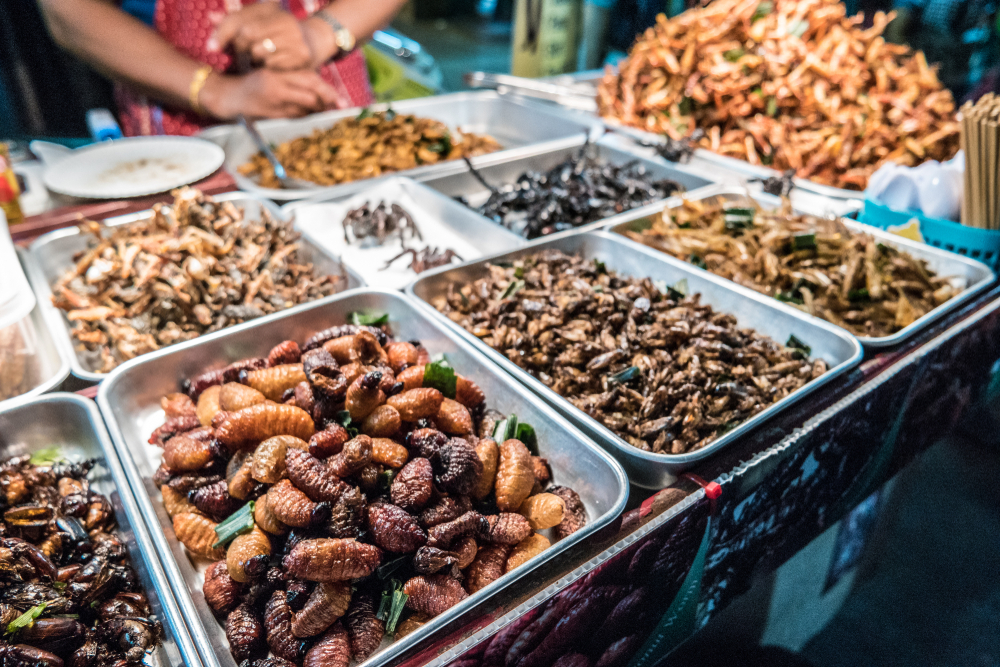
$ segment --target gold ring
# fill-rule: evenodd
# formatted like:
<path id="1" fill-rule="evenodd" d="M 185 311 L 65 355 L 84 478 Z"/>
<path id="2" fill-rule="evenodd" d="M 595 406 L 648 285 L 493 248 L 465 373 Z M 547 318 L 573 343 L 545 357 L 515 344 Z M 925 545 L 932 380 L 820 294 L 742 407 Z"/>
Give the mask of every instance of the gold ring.
<path id="1" fill-rule="evenodd" d="M 264 50 L 273 55 L 277 50 L 277 48 L 273 41 L 269 38 L 265 38 L 261 43 Z"/>

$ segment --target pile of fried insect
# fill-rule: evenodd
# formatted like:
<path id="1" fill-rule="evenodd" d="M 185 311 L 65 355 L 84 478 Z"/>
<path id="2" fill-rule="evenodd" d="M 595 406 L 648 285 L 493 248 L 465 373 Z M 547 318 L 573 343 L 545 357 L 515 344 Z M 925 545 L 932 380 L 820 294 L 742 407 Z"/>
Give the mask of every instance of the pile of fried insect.
<path id="1" fill-rule="evenodd" d="M 149 442 L 163 446 L 163 463 L 155 476 L 178 540 L 195 556 L 210 559 L 202 589 L 207 603 L 224 623 L 233 658 L 253 666 L 346 667 L 351 659 L 366 660 L 386 639 L 400 638 L 511 571 L 587 523 L 581 498 L 569 487 L 552 485 L 550 466 L 538 453 L 534 428 L 486 408 L 485 395 L 474 381 L 455 372 L 446 359 L 433 360 L 419 341 L 396 341 L 387 331 L 387 316 L 351 314 L 348 323 L 319 332 L 300 346 L 294 341 L 281 342 L 264 358 L 246 359 L 185 381 L 183 391 L 162 398 L 167 421 L 152 434 Z"/>

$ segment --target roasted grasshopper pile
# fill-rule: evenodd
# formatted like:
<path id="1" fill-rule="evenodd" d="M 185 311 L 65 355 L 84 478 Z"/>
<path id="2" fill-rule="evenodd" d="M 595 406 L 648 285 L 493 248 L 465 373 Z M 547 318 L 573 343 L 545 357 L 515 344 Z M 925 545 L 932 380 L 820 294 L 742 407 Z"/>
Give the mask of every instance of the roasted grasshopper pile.
<path id="1" fill-rule="evenodd" d="M 433 361 L 419 342 L 396 341 L 380 326 L 349 324 L 318 332 L 301 346 L 288 340 L 272 349 L 267 358 L 247 359 L 190 379 L 183 392 L 162 398 L 167 421 L 152 434 L 149 442 L 163 446 L 163 462 L 155 477 L 176 536 L 192 556 L 210 560 L 202 589 L 207 602 L 222 620 L 236 662 L 273 656 L 267 666 L 346 667 L 350 659 L 365 660 L 388 638 L 405 635 L 550 547 L 549 536 L 559 540 L 581 528 L 588 519 L 579 495 L 565 486 L 552 486 L 550 467 L 537 453 L 533 428 L 486 409 L 486 398 L 475 382 L 457 373 L 443 360 Z"/>
<path id="2" fill-rule="evenodd" d="M 839 219 L 794 214 L 787 198 L 781 208 L 770 211 L 761 210 L 751 199 L 741 205 L 687 201 L 680 207 L 666 210 L 647 229 L 626 232 L 629 237 L 822 318 L 860 336 L 881 337 L 895 333 L 961 292 L 945 277 L 936 276 L 923 260 L 881 243 L 870 236 L 848 230 Z"/>
<path id="3" fill-rule="evenodd" d="M 501 149 L 500 144 L 490 136 L 453 132 L 441 121 L 388 111 L 372 113 L 365 110 L 358 117 L 339 120 L 326 130 L 316 130 L 312 135 L 285 142 L 274 148 L 275 154 L 290 176 L 322 185 L 332 185 L 380 176 L 389 173 L 450 160 L 490 153 Z M 268 160 L 258 152 L 250 161 L 239 168 L 240 173 L 258 180 L 260 186 L 272 188 L 281 187 Z"/>
<path id="4" fill-rule="evenodd" d="M 489 183 L 470 163 L 469 168 L 479 181 L 491 190 L 489 199 L 475 210 L 492 220 L 529 239 L 579 227 L 667 197 L 685 188 L 671 179 L 651 179 L 643 166 L 636 161 L 621 165 L 609 164 L 597 158 L 591 145 L 587 144 L 578 153 L 545 172 L 525 172 L 513 183 L 497 187 Z"/>
<path id="5" fill-rule="evenodd" d="M 508 263 L 491 265 L 488 276 L 469 284 L 451 284 L 445 294 L 432 302 L 436 308 L 634 446 L 654 453 L 679 454 L 702 448 L 721 435 L 827 371 L 823 359 L 808 360 L 809 346 L 791 336 L 785 347 L 752 330 L 738 328 L 736 318 L 699 303 L 699 294 L 688 295 L 685 281 L 671 287 L 610 272 L 601 262 L 548 249 Z"/>
<path id="6" fill-rule="evenodd" d="M 96 221 L 84 221 L 80 230 L 93 236 L 89 249 L 76 258 L 76 265 L 52 286 L 53 302 L 73 324 L 72 337 L 92 357 L 94 370 L 105 374 L 123 362 L 148 352 L 346 289 L 346 281 L 340 276 L 318 275 L 312 264 L 298 261 L 299 236 L 290 223 L 274 219 L 264 208 L 259 222 L 246 221 L 242 210 L 229 202 L 217 202 L 197 190 L 185 187 L 175 192 L 173 206 L 156 205 L 151 219 L 109 228 Z"/>
<path id="7" fill-rule="evenodd" d="M 842 188 L 864 190 L 871 174 L 886 160 L 912 166 L 929 159 L 950 159 L 959 148 L 959 126 L 951 93 L 944 89 L 921 53 L 912 54 L 907 47 L 887 43 L 881 34 L 892 16 L 877 12 L 873 28 L 861 29 L 862 16 L 847 18 L 844 4 L 834 0 L 718 0 L 687 11 L 671 19 L 659 16 L 656 25 L 638 39 L 617 75 L 608 73 L 598 89 L 600 115 L 624 124 L 677 139 L 703 129 L 700 145 L 715 152 L 783 170 L 794 169 L 799 177 Z"/>
<path id="8" fill-rule="evenodd" d="M 116 523 L 111 501 L 90 488 L 87 476 L 95 463 L 90 460 L 72 464 L 63 460 L 55 450 L 43 450 L 33 455 L 10 458 L 0 462 L 0 507 L 4 512 L 0 525 L 0 625 L 4 630 L 0 643 L 0 663 L 6 667 L 118 667 L 141 664 L 145 656 L 158 645 L 163 628 L 151 618 L 149 605 L 123 543 L 114 534 Z"/>

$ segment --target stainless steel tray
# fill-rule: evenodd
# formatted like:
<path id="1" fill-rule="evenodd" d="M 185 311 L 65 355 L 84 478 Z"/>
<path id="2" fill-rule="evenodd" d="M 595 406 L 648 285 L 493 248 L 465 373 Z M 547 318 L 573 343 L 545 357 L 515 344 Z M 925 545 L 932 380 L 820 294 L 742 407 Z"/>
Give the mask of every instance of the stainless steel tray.
<path id="1" fill-rule="evenodd" d="M 356 194 L 336 199 L 330 197 L 292 202 L 282 207 L 282 214 L 295 217 L 295 226 L 331 255 L 339 257 L 344 265 L 358 274 L 368 286 L 386 289 L 402 289 L 418 275 L 408 268 L 409 259 L 399 259 L 387 270 L 384 264 L 402 251 L 402 246 L 396 237 L 379 246 L 363 248 L 357 243 L 345 244 L 342 222 L 348 211 L 368 203 L 375 207 L 381 202 L 399 204 L 411 214 L 421 231 L 424 240 L 408 242 L 407 246 L 418 247 L 426 245 L 455 250 L 463 260 L 467 261 L 502 250 L 511 250 L 527 242 L 523 238 L 488 220 L 458 202 L 424 185 L 407 178 L 397 176 L 383 180 Z"/>
<path id="2" fill-rule="evenodd" d="M 36 347 L 37 366 L 39 375 L 39 383 L 27 392 L 0 402 L 0 406 L 6 407 L 26 401 L 55 389 L 70 375 L 70 360 L 60 346 L 45 320 L 43 306 L 36 293 L 36 304 L 27 319 L 33 334 L 33 341 Z M 30 283 L 32 282 L 30 272 L 30 257 L 27 251 L 17 248 L 17 253 Z M 0 368 L 8 360 L 0 359 Z"/>
<path id="3" fill-rule="evenodd" d="M 117 533 L 126 545 L 134 568 L 139 576 L 155 617 L 162 622 L 165 631 L 162 644 L 144 663 L 152 667 L 166 667 L 184 664 L 190 667 L 200 667 L 201 663 L 188 628 L 173 596 L 165 573 L 153 547 L 149 534 L 96 404 L 92 401 L 73 394 L 55 393 L 0 408 L 0 458 L 25 454 L 57 445 L 66 457 L 75 461 L 95 457 L 99 462 L 88 477 L 93 488 L 111 499 L 118 524 Z"/>
<path id="4" fill-rule="evenodd" d="M 840 329 L 771 299 L 617 235 L 596 232 L 569 235 L 540 241 L 511 253 L 500 254 L 474 262 L 430 272 L 407 288 L 407 292 L 421 301 L 426 309 L 459 333 L 608 449 L 624 466 L 634 484 L 647 488 L 663 488 L 675 481 L 677 474 L 708 457 L 861 361 L 862 349 L 856 338 Z M 647 277 L 671 284 L 686 278 L 690 293 L 700 293 L 702 302 L 719 311 L 735 315 L 741 327 L 750 327 L 782 343 L 793 334 L 810 345 L 814 356 L 823 358 L 829 366 L 828 372 L 745 422 L 698 451 L 680 455 L 658 454 L 643 451 L 631 445 L 524 370 L 437 311 L 431 304 L 432 300 L 444 294 L 450 283 L 468 284 L 487 275 L 489 262 L 509 261 L 547 249 L 557 249 L 567 253 L 600 260 L 610 269 L 625 275 Z"/>
<path id="5" fill-rule="evenodd" d="M 659 158 L 651 158 L 631 152 L 619 146 L 612 145 L 613 140 L 603 138 L 592 143 L 595 157 L 602 161 L 616 165 L 637 162 L 644 167 L 650 179 L 672 179 L 684 186 L 686 193 L 697 192 L 702 188 L 711 186 L 714 182 L 680 165 L 671 164 Z M 584 142 L 580 141 L 571 145 L 547 150 L 516 158 L 484 160 L 475 167 L 488 183 L 498 187 L 514 183 L 521 174 L 527 171 L 546 171 L 578 153 Z M 450 197 L 462 196 L 475 208 L 487 202 L 490 192 L 464 164 L 461 172 L 429 178 L 423 184 Z M 669 199 L 662 199 L 639 208 L 565 232 L 570 233 L 602 228 L 611 222 L 633 214 L 637 211 L 661 210 Z"/>
<path id="6" fill-rule="evenodd" d="M 925 261 L 936 274 L 951 277 L 964 288 L 962 292 L 948 301 L 932 310 L 895 334 L 883 337 L 857 336 L 861 343 L 867 348 L 881 348 L 895 345 L 909 338 L 944 315 L 988 288 L 995 280 L 994 272 L 981 262 L 922 243 L 916 242 L 877 228 L 844 218 L 843 223 L 852 231 L 873 236 L 883 244 L 897 248 Z M 712 193 L 706 193 L 690 197 L 694 200 L 713 201 L 747 201 L 748 195 L 763 207 L 770 209 L 780 205 L 780 198 L 760 193 L 749 195 L 746 191 L 731 188 Z M 651 216 L 636 214 L 631 220 L 608 224 L 607 230 L 624 235 L 625 231 L 635 229 L 649 221 Z M 824 212 L 806 210 L 800 207 L 795 208 L 799 213 L 823 216 Z M 661 252 L 651 247 L 654 252 Z"/>
<path id="7" fill-rule="evenodd" d="M 454 130 L 491 135 L 504 147 L 502 151 L 490 155 L 517 156 L 525 147 L 540 144 L 555 146 L 564 142 L 581 140 L 587 135 L 601 128 L 600 121 L 589 116 L 567 114 L 557 106 L 526 104 L 490 91 L 456 93 L 397 102 L 391 105 L 395 111 L 439 120 Z M 376 178 L 330 186 L 319 186 L 294 190 L 262 187 L 251 179 L 239 174 L 238 167 L 247 162 L 257 151 L 246 132 L 238 131 L 232 134 L 226 148 L 226 168 L 234 177 L 240 189 L 276 200 L 300 199 L 319 195 L 342 196 L 369 186 Z M 264 139 L 275 144 L 311 134 L 314 130 L 328 128 L 339 120 L 356 116 L 360 109 L 325 112 L 294 120 L 279 119 L 259 122 L 257 126 Z M 393 173 L 421 180 L 431 175 L 463 170 L 465 164 L 460 159 Z M 389 105 L 373 105 L 372 110 L 385 110 Z"/>
<path id="8" fill-rule="evenodd" d="M 94 371 L 92 361 L 88 360 L 86 352 L 78 352 L 70 332 L 70 325 L 63 312 L 53 305 L 51 287 L 63 274 L 74 266 L 73 256 L 87 249 L 89 235 L 82 235 L 77 227 L 72 227 L 51 232 L 40 237 L 31 244 L 29 261 L 26 266 L 28 274 L 47 325 L 63 355 L 69 359 L 72 373 L 81 379 L 93 382 L 100 382 L 107 374 Z M 364 281 L 341 265 L 337 259 L 326 254 L 306 233 L 300 242 L 300 255 L 305 261 L 312 262 L 319 271 L 337 275 L 346 274 L 348 289 L 364 285 Z M 244 207 L 246 220 L 259 220 L 261 209 L 266 208 L 276 217 L 281 218 L 281 213 L 273 203 L 250 194 L 235 191 L 213 196 L 216 201 L 230 201 L 239 206 Z M 149 218 L 153 213 L 149 210 L 107 219 L 104 224 L 111 226 L 126 224 Z"/>
<path id="9" fill-rule="evenodd" d="M 158 465 L 161 450 L 146 443 L 150 432 L 164 420 L 159 398 L 178 389 L 182 380 L 209 367 L 219 366 L 244 357 L 264 355 L 271 346 L 289 338 L 302 341 L 317 331 L 343 321 L 350 311 L 388 312 L 392 328 L 407 338 L 420 338 L 432 354 L 445 353 L 454 367 L 476 379 L 486 394 L 489 405 L 507 414 L 514 413 L 535 427 L 541 452 L 552 465 L 554 479 L 575 489 L 583 500 L 590 520 L 586 528 L 557 543 L 534 562 L 497 581 L 426 624 L 421 629 L 381 650 L 364 663 L 368 666 L 389 665 L 397 657 L 490 596 L 525 579 L 534 570 L 611 522 L 624 508 L 627 498 L 627 481 L 621 466 L 570 424 L 482 356 L 475 348 L 398 292 L 357 290 L 329 297 L 268 319 L 250 322 L 132 360 L 115 370 L 99 389 L 98 401 L 128 478 L 152 532 L 155 545 L 202 656 L 206 667 L 234 667 L 223 632 L 201 595 L 202 578 L 173 535 L 169 521 L 150 478 Z"/>
<path id="10" fill-rule="evenodd" d="M 763 165 L 752 165 L 747 161 L 719 154 L 706 149 L 699 149 L 695 151 L 696 156 L 725 168 L 753 178 L 764 178 L 780 176 L 782 172 Z M 838 188 L 814 182 L 810 180 L 797 177 L 793 179 L 796 186 L 806 191 L 833 199 L 849 200 L 854 199 L 861 200 L 865 194 L 861 191 Z M 662 143 L 664 139 L 662 135 L 623 125 L 614 121 L 602 118 L 605 125 L 609 130 L 622 134 L 640 142 Z"/>

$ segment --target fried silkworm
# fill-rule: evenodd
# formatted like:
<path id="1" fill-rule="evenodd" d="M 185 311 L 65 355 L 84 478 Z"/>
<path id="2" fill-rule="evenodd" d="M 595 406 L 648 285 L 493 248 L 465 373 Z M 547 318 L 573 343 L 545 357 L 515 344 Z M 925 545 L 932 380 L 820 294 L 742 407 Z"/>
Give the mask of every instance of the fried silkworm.
<path id="1" fill-rule="evenodd" d="M 442 496 L 420 513 L 420 525 L 429 528 L 453 520 L 472 510 L 472 504 L 469 498 L 464 496 L 455 497 L 451 496 Z"/>
<path id="2" fill-rule="evenodd" d="M 228 483 L 223 479 L 213 484 L 200 487 L 190 492 L 188 498 L 193 503 L 197 510 L 215 521 L 222 521 L 238 509 L 241 505 L 240 501 L 229 494 Z"/>
<path id="3" fill-rule="evenodd" d="M 440 614 L 468 597 L 468 593 L 463 589 L 461 583 L 447 575 L 419 575 L 408 580 L 403 587 L 403 592 L 409 596 L 406 603 L 408 607 L 418 612 L 433 616 Z"/>
<path id="4" fill-rule="evenodd" d="M 482 464 L 482 472 L 478 478 L 475 485 L 470 493 L 471 497 L 477 500 L 481 500 L 487 497 L 493 490 L 498 467 L 499 453 L 499 448 L 493 438 L 480 438 L 475 446 L 475 451 Z"/>
<path id="5" fill-rule="evenodd" d="M 175 516 L 182 513 L 196 512 L 196 508 L 187 499 L 185 495 L 174 490 L 166 484 L 160 487 L 162 497 L 165 509 L 169 517 L 173 518 Z"/>
<path id="6" fill-rule="evenodd" d="M 286 340 L 272 348 L 269 352 L 267 358 L 267 366 L 272 367 L 287 364 L 292 364 L 300 361 L 302 354 L 297 342 L 293 340 Z"/>
<path id="7" fill-rule="evenodd" d="M 292 634 L 292 617 L 293 613 L 287 601 L 285 591 L 279 589 L 273 592 L 265 608 L 264 619 L 264 626 L 266 630 L 266 640 L 269 647 L 276 656 L 293 662 L 300 660 L 305 650 L 306 643 Z"/>
<path id="8" fill-rule="evenodd" d="M 344 444 L 342 451 L 328 459 L 327 463 L 332 471 L 339 477 L 347 477 L 358 472 L 371 461 L 372 453 L 372 439 L 365 435 L 358 435 Z"/>
<path id="9" fill-rule="evenodd" d="M 327 631 L 320 640 L 313 645 L 306 654 L 303 663 L 303 667 L 348 667 L 350 663 L 351 649 L 348 634 L 341 621 L 336 621 Z"/>
<path id="10" fill-rule="evenodd" d="M 503 544 L 512 546 L 519 543 L 531 534 L 532 529 L 527 519 L 520 514 L 508 513 L 499 513 L 501 514 L 485 516 L 488 526 L 478 534 L 481 540 L 491 544 Z"/>
<path id="11" fill-rule="evenodd" d="M 527 519 L 532 529 L 537 530 L 544 530 L 555 526 L 562 522 L 565 511 L 565 502 L 558 496 L 551 493 L 542 493 L 528 497 L 522 504 L 518 512 Z"/>
<path id="12" fill-rule="evenodd" d="M 282 562 L 292 576 L 312 581 L 342 581 L 369 576 L 381 562 L 381 551 L 378 547 L 358 542 L 352 539 L 336 539 L 322 538 L 305 540 L 296 544 Z"/>
<path id="13" fill-rule="evenodd" d="M 411 512 L 418 511 L 424 507 L 431 498 L 433 491 L 433 471 L 430 462 L 423 458 L 415 458 L 408 462 L 395 477 L 390 488 L 390 496 L 393 503 L 407 511 Z"/>
<path id="14" fill-rule="evenodd" d="M 371 412 L 365 419 L 361 427 L 361 432 L 374 438 L 390 438 L 398 433 L 402 424 L 401 418 L 398 412 L 392 407 L 388 405 L 380 405 Z"/>
<path id="15" fill-rule="evenodd" d="M 468 409 L 456 400 L 444 398 L 438 411 L 434 417 L 435 422 L 440 430 L 447 434 L 459 436 L 470 435 L 473 429 L 472 419 Z"/>
<path id="16" fill-rule="evenodd" d="M 514 439 L 509 439 L 500 446 L 500 457 L 495 482 L 495 491 L 497 506 L 502 512 L 512 512 L 517 510 L 530 493 L 535 483 L 535 478 L 529 450 L 521 441 Z"/>
<path id="17" fill-rule="evenodd" d="M 380 405 L 385 402 L 385 395 L 379 387 L 383 374 L 379 371 L 371 371 L 353 381 L 347 390 L 345 398 L 345 408 L 350 414 L 352 420 L 362 420 L 370 414 Z"/>
<path id="18" fill-rule="evenodd" d="M 405 391 L 389 398 L 386 402 L 398 411 L 403 421 L 416 421 L 420 419 L 433 417 L 439 410 L 444 399 L 443 395 L 437 389 L 422 387 Z"/>
<path id="19" fill-rule="evenodd" d="M 334 503 L 349 489 L 348 485 L 340 480 L 325 463 L 305 452 L 298 449 L 287 449 L 285 463 L 289 480 L 313 501 Z"/>
<path id="20" fill-rule="evenodd" d="M 196 415 L 196 406 L 190 397 L 182 393 L 172 393 L 161 398 L 161 407 L 164 411 L 166 418 Z"/>
<path id="21" fill-rule="evenodd" d="M 299 382 L 308 380 L 301 363 L 290 363 L 257 370 L 245 370 L 240 373 L 240 382 L 249 386 L 258 391 L 268 399 L 275 401 L 280 401 L 286 390 L 293 389 Z"/>
<path id="22" fill-rule="evenodd" d="M 548 548 L 552 545 L 546 537 L 538 533 L 533 533 L 514 546 L 507 558 L 504 568 L 505 573 L 515 569 Z"/>
<path id="23" fill-rule="evenodd" d="M 381 437 L 372 437 L 372 462 L 391 468 L 398 469 L 405 465 L 409 457 L 409 451 L 403 446 L 390 439 Z"/>
<path id="24" fill-rule="evenodd" d="M 306 412 L 294 406 L 271 403 L 254 405 L 234 413 L 228 413 L 216 429 L 217 439 L 233 451 L 253 442 L 258 442 L 277 435 L 291 435 L 307 441 L 311 438 L 315 431 L 313 420 Z"/>
<path id="25" fill-rule="evenodd" d="M 293 616 L 292 623 L 292 633 L 297 637 L 303 638 L 317 635 L 324 631 L 334 622 L 345 614 L 350 606 L 352 592 L 350 583 L 342 581 L 335 582 L 321 582 L 316 585 L 301 611 Z"/>
<path id="26" fill-rule="evenodd" d="M 564 486 L 553 486 L 548 489 L 548 492 L 561 498 L 564 502 L 565 509 L 561 523 L 556 526 L 554 530 L 557 539 L 562 539 L 572 534 L 587 524 L 587 513 L 580 497 L 574 490 Z"/>
<path id="27" fill-rule="evenodd" d="M 225 626 L 225 632 L 232 656 L 239 663 L 245 660 L 250 660 L 265 652 L 266 648 L 264 623 L 249 604 L 241 604 L 228 614 Z"/>
<path id="28" fill-rule="evenodd" d="M 227 412 L 235 412 L 251 406 L 264 403 L 268 398 L 260 391 L 252 387 L 236 382 L 230 382 L 221 386 L 219 393 L 219 410 Z"/>
<path id="29" fill-rule="evenodd" d="M 419 526 L 415 517 L 399 507 L 387 503 L 378 502 L 369 504 L 367 512 L 368 527 L 377 545 L 383 549 L 395 553 L 410 553 L 416 550 L 427 542 L 427 533 Z"/>
<path id="30" fill-rule="evenodd" d="M 350 436 L 345 428 L 339 424 L 328 424 L 323 430 L 316 433 L 311 438 L 309 442 L 309 453 L 315 457 L 321 459 L 325 459 L 342 451 L 343 446 L 350 438 Z"/>
<path id="31" fill-rule="evenodd" d="M 215 531 L 216 523 L 201 515 L 192 513 L 181 513 L 173 516 L 173 526 L 176 537 L 191 553 L 214 560 L 222 560 L 225 556 L 225 549 L 211 547 L 218 540 Z"/>
<path id="32" fill-rule="evenodd" d="M 350 640 L 351 652 L 354 658 L 360 662 L 365 660 L 378 649 L 384 635 L 385 629 L 383 621 L 379 620 L 376 615 L 375 599 L 371 593 L 358 593 L 352 600 L 351 605 L 344 620 Z"/>
<path id="33" fill-rule="evenodd" d="M 163 462 L 172 472 L 182 472 L 199 470 L 207 465 L 213 458 L 212 446 L 210 442 L 196 440 L 181 433 L 171 438 L 164 443 Z"/>
<path id="34" fill-rule="evenodd" d="M 226 553 L 226 563 L 230 577 L 237 582 L 244 583 L 263 574 L 266 570 L 271 550 L 270 538 L 255 524 L 250 532 L 237 536 L 230 544 Z"/>
<path id="35" fill-rule="evenodd" d="M 288 527 L 280 521 L 271 508 L 268 502 L 268 495 L 264 494 L 256 500 L 254 510 L 254 517 L 256 525 L 266 532 L 273 535 L 283 535 L 288 531 Z"/>
<path id="36" fill-rule="evenodd" d="M 388 344 L 385 348 L 388 358 L 388 362 L 393 371 L 397 374 L 407 368 L 416 364 L 419 356 L 417 348 L 411 343 L 405 342 L 393 342 Z"/>
<path id="37" fill-rule="evenodd" d="M 236 607 L 243 595 L 243 585 L 230 577 L 226 562 L 221 560 L 209 566 L 204 575 L 203 594 L 207 603 L 217 615 L 226 614 Z"/>
<path id="38" fill-rule="evenodd" d="M 443 549 L 448 549 L 454 540 L 470 535 L 480 535 L 491 531 L 491 526 L 486 518 L 476 511 L 469 511 L 453 520 L 436 525 L 428 529 L 428 545 Z"/>
<path id="39" fill-rule="evenodd" d="M 500 578 L 504 573 L 504 568 L 512 548 L 510 544 L 489 544 L 479 548 L 476 557 L 466 570 L 466 580 L 465 584 L 470 593 L 475 593 Z"/>
<path id="40" fill-rule="evenodd" d="M 325 503 L 316 503 L 287 479 L 282 479 L 267 491 L 267 503 L 270 510 L 281 523 L 294 527 L 305 527 L 318 525 L 329 517 L 330 505 Z"/>

